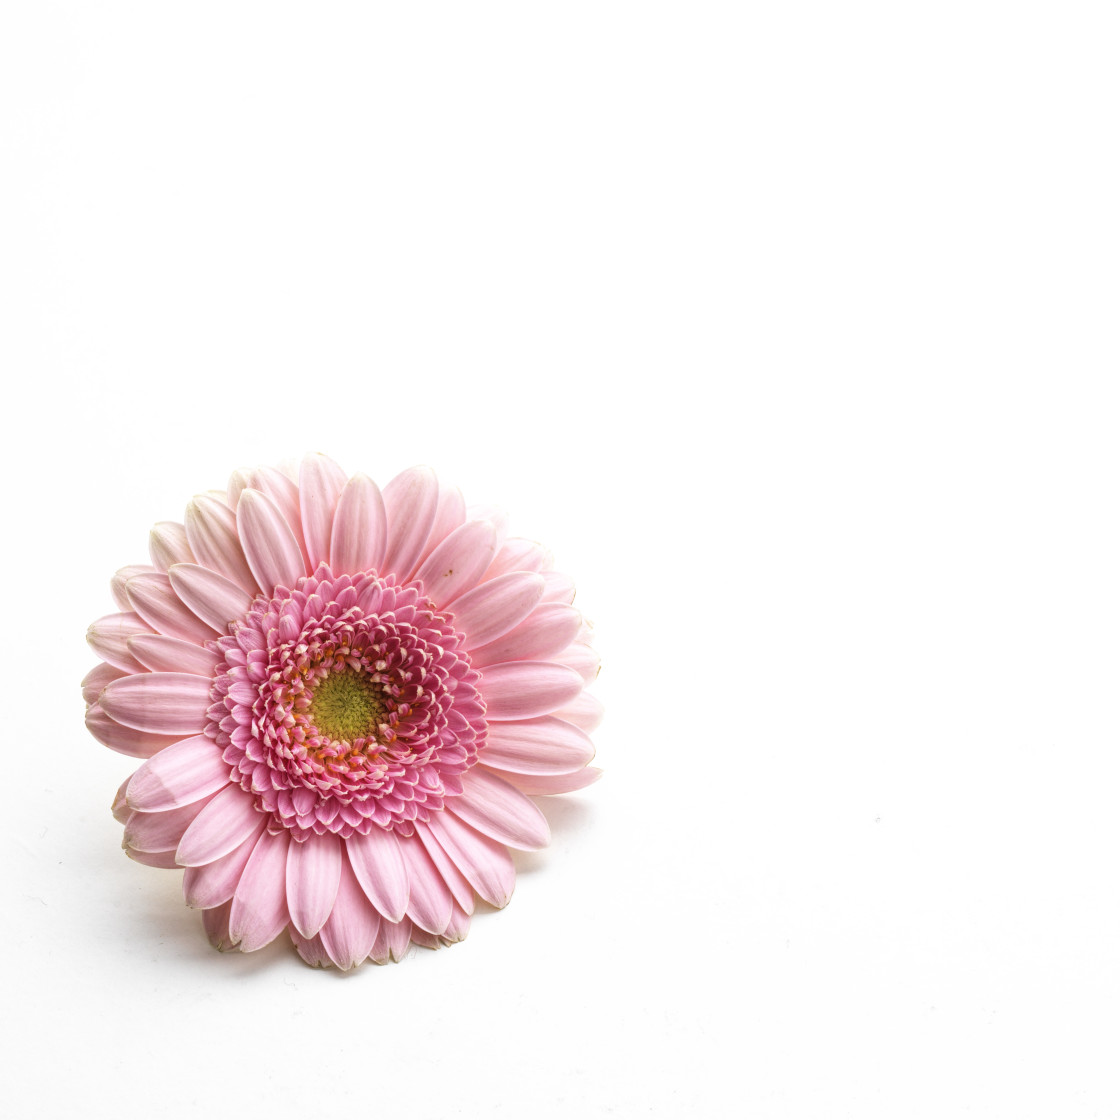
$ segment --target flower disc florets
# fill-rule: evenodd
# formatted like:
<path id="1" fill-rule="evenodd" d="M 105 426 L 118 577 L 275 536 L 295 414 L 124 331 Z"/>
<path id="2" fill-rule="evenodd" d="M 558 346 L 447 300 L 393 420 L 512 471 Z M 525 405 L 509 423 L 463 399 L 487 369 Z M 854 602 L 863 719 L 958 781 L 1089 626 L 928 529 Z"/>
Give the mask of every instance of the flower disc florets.
<path id="1" fill-rule="evenodd" d="M 278 586 L 271 597 L 257 596 L 247 615 L 215 644 L 223 659 L 215 676 L 206 734 L 219 743 L 238 783 L 272 819 L 270 831 L 286 828 L 298 842 L 312 834 L 367 835 L 374 826 L 411 836 L 415 820 L 425 821 L 462 790 L 460 775 L 474 765 L 486 736 L 485 707 L 477 687 L 482 675 L 471 667 L 461 636 L 416 584 L 398 586 L 371 573 L 335 576 L 325 564 L 290 590 Z"/>

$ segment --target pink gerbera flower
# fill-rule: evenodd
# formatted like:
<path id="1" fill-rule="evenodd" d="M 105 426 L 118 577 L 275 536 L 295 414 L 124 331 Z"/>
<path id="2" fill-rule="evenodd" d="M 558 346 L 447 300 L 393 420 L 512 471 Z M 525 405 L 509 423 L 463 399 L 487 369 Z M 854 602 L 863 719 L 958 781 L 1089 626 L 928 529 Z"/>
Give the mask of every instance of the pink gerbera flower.
<path id="1" fill-rule="evenodd" d="M 183 867 L 186 903 L 203 910 L 207 933 L 218 948 L 258 949 L 286 930 L 307 962 L 348 969 L 366 960 L 399 960 L 411 942 L 433 948 L 465 937 L 476 895 L 499 909 L 512 896 L 515 874 L 508 848 L 536 850 L 549 842 L 547 822 L 529 796 L 577 790 L 597 778 L 588 732 L 599 721 L 600 705 L 583 690 L 599 667 L 568 578 L 552 570 L 547 552 L 531 541 L 504 537 L 504 519 L 491 508 L 466 512 L 459 490 L 441 486 L 429 468 L 405 470 L 382 490 L 363 474 L 348 478 L 332 460 L 315 454 L 290 473 L 268 468 L 234 474 L 226 493 L 207 492 L 189 503 L 184 524 L 161 522 L 150 533 L 151 565 L 126 566 L 111 581 L 119 611 L 92 624 L 88 642 L 103 660 L 83 681 L 88 728 L 99 741 L 121 753 L 147 759 L 119 790 L 114 806 L 131 857 L 159 868 Z"/>

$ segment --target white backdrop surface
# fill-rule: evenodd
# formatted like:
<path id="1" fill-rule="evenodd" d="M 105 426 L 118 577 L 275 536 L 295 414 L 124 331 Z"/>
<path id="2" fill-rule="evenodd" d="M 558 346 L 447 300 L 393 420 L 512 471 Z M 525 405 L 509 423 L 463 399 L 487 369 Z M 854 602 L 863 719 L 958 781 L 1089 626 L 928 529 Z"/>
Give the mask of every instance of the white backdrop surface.
<path id="1" fill-rule="evenodd" d="M 5 379 L 6 634 L 4 812 L 5 1096 L 22 1116 L 805 1117 L 1120 1117 L 1120 814 L 1120 446 L 1116 10 L 1094 3 L 607 3 L 370 5 L 45 3 L 6 6 L 0 21 L 0 342 Z M 516 531 L 550 544 L 596 628 L 608 718 L 595 736 L 605 779 L 582 793 L 540 801 L 555 833 L 551 848 L 519 859 L 519 887 L 507 911 L 480 915 L 462 945 L 342 976 L 308 969 L 282 941 L 253 955 L 214 953 L 180 895 L 180 876 L 129 862 L 107 805 L 132 766 L 84 733 L 78 681 L 94 661 L 83 632 L 110 604 L 108 576 L 146 556 L 147 529 L 241 468 L 319 449 L 379 480 L 426 461 L 475 500 L 508 507 Z"/>

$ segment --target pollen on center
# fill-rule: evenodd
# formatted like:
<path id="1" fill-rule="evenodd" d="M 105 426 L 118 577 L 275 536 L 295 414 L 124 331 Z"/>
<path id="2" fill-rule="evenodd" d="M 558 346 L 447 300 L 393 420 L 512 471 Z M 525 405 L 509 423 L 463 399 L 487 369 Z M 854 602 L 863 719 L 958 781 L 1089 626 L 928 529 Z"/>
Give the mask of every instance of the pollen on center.
<path id="1" fill-rule="evenodd" d="M 379 725 L 384 722 L 386 714 L 383 689 L 365 673 L 350 668 L 346 668 L 328 674 L 316 684 L 307 713 L 320 734 L 334 740 L 349 742 L 368 737 L 376 737 Z"/>

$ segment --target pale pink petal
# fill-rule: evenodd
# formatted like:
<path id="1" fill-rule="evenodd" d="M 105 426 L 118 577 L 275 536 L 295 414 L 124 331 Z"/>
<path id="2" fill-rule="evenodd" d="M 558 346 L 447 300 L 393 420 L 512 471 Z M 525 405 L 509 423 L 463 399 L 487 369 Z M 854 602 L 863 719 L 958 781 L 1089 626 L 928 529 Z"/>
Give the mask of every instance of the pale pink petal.
<path id="1" fill-rule="evenodd" d="M 334 906 L 319 935 L 326 950 L 334 964 L 346 971 L 363 962 L 373 950 L 381 920 L 376 909 L 372 906 L 357 879 L 348 860 L 343 859 L 337 895 Z"/>
<path id="2" fill-rule="evenodd" d="M 417 831 L 427 828 L 465 877 L 484 900 L 500 910 L 508 903 L 515 887 L 516 873 L 511 856 L 504 846 L 481 834 L 448 812 L 433 815 L 427 825 L 416 824 Z"/>
<path id="3" fill-rule="evenodd" d="M 416 834 L 455 900 L 456 906 L 467 914 L 473 913 L 475 902 L 475 896 L 473 888 L 440 845 L 426 828 L 417 828 Z"/>
<path id="4" fill-rule="evenodd" d="M 110 582 L 111 592 L 115 603 L 122 612 L 127 612 L 133 610 L 133 606 L 127 592 L 127 582 L 135 576 L 153 572 L 157 569 L 150 565 L 130 565 L 120 569 L 115 573 Z"/>
<path id="5" fill-rule="evenodd" d="M 356 573 L 380 569 L 383 562 L 387 540 L 386 512 L 380 490 L 368 476 L 359 473 L 350 478 L 341 492 L 335 513 L 330 542 L 330 565 L 334 574 Z"/>
<path id="6" fill-rule="evenodd" d="M 112 815 L 117 822 L 124 825 L 133 811 L 127 804 L 127 787 L 131 778 L 126 778 L 119 787 L 111 807 Z"/>
<path id="7" fill-rule="evenodd" d="M 261 835 L 265 831 L 266 818 L 260 814 L 259 825 L 244 841 L 230 852 L 209 863 L 185 868 L 183 883 L 184 898 L 188 906 L 198 909 L 205 909 L 218 906 L 231 900 L 250 857 Z"/>
<path id="8" fill-rule="evenodd" d="M 407 873 L 396 835 L 375 827 L 367 836 L 353 835 L 346 840 L 348 856 L 356 876 L 367 896 L 380 913 L 391 923 L 400 921 L 406 911 L 409 891 Z"/>
<path id="9" fill-rule="evenodd" d="M 546 585 L 542 601 L 569 604 L 574 600 L 576 590 L 574 582 L 568 575 L 555 571 L 547 571 L 543 573 Z"/>
<path id="10" fill-rule="evenodd" d="M 178 865 L 175 860 L 175 853 L 174 849 L 154 853 L 141 851 L 134 848 L 125 848 L 126 855 L 134 861 L 148 866 L 166 870 L 178 869 Z"/>
<path id="11" fill-rule="evenodd" d="M 449 535 L 420 566 L 414 577 L 423 583 L 426 595 L 440 608 L 475 585 L 489 564 L 495 549 L 495 529 L 489 521 L 475 521 L 466 523 Z"/>
<path id="12" fill-rule="evenodd" d="M 111 681 L 130 674 L 126 671 L 109 664 L 101 662 L 84 677 L 81 683 L 83 698 L 87 705 L 95 703 L 102 690 Z"/>
<path id="13" fill-rule="evenodd" d="M 154 567 L 159 570 L 165 571 L 175 563 L 194 562 L 195 558 L 188 541 L 185 526 L 176 522 L 167 521 L 157 523 L 149 533 L 149 551 Z"/>
<path id="14" fill-rule="evenodd" d="M 586 684 L 592 683 L 598 674 L 600 666 L 600 657 L 587 643 L 577 641 L 551 659 L 555 663 L 564 665 L 578 672 Z"/>
<path id="15" fill-rule="evenodd" d="M 128 640 L 128 650 L 148 670 L 158 672 L 186 672 L 212 679 L 218 662 L 217 654 L 198 645 L 165 635 L 146 633 L 132 636 Z"/>
<path id="16" fill-rule="evenodd" d="M 190 547 L 198 564 L 213 569 L 241 587 L 251 595 L 255 595 L 259 589 L 247 562 L 238 537 L 235 514 L 225 503 L 208 494 L 197 495 L 187 507 L 185 518 L 185 527 Z"/>
<path id="17" fill-rule="evenodd" d="M 202 917 L 204 929 L 211 944 L 221 952 L 228 952 L 237 948 L 237 943 L 231 936 L 229 930 L 229 921 L 231 906 L 231 902 L 227 902 L 213 908 L 204 911 Z"/>
<path id="18" fill-rule="evenodd" d="M 481 648 L 472 650 L 472 662 L 477 669 L 506 661 L 548 660 L 571 644 L 580 630 L 582 616 L 576 608 L 568 605 L 542 602 L 537 605 L 521 623 L 508 633 Z"/>
<path id="19" fill-rule="evenodd" d="M 566 667 L 547 662 L 509 662 L 484 668 L 480 690 L 487 703 L 487 715 L 489 720 L 523 720 L 550 713 L 575 699 L 583 688 L 583 681 L 576 672 Z"/>
<path id="20" fill-rule="evenodd" d="M 583 768 L 594 758 L 594 746 L 586 733 L 564 720 L 549 715 L 526 721 L 495 722 L 490 726 L 486 743 L 479 759 L 492 768 L 524 774 L 567 774 Z"/>
<path id="21" fill-rule="evenodd" d="M 510 538 L 503 541 L 498 549 L 490 566 L 482 577 L 484 581 L 512 571 L 524 571 L 543 572 L 551 566 L 552 560 L 551 554 L 537 542 L 522 538 Z"/>
<path id="22" fill-rule="evenodd" d="M 441 937 L 423 930 L 417 923 L 413 922 L 410 938 L 413 945 L 432 950 L 436 950 L 440 948 L 442 944 Z"/>
<path id="23" fill-rule="evenodd" d="M 490 504 L 474 504 L 467 510 L 465 519 L 474 520 L 480 519 L 489 520 L 495 527 L 497 538 L 499 546 L 505 541 L 508 535 L 509 516 L 507 511 L 498 506 Z"/>
<path id="24" fill-rule="evenodd" d="M 302 936 L 309 938 L 317 934 L 330 914 L 338 892 L 342 859 L 341 841 L 336 834 L 328 833 L 322 835 L 312 835 L 302 842 L 294 842 L 289 846 L 286 868 L 287 905 L 293 925 Z"/>
<path id="25" fill-rule="evenodd" d="M 102 744 L 124 755 L 139 758 L 148 758 L 183 738 L 183 735 L 164 735 L 141 731 L 123 725 L 110 718 L 102 709 L 100 705 L 95 703 L 86 711 L 85 722 L 86 728 Z"/>
<path id="26" fill-rule="evenodd" d="M 233 471 L 227 483 L 225 494 L 225 502 L 230 508 L 235 510 L 241 493 L 252 485 L 251 478 L 252 471 L 245 469 L 238 469 Z"/>
<path id="27" fill-rule="evenodd" d="M 597 767 L 590 766 L 571 774 L 559 775 L 525 775 L 495 770 L 496 774 L 528 795 L 537 796 L 560 794 L 573 792 L 591 785 L 601 777 L 603 771 Z"/>
<path id="28" fill-rule="evenodd" d="M 539 601 L 544 589 L 544 581 L 538 573 L 512 572 L 474 587 L 447 604 L 456 628 L 466 636 L 468 649 L 472 650 L 494 641 L 514 628 L 527 617 Z"/>
<path id="29" fill-rule="evenodd" d="M 413 927 L 412 922 L 406 919 L 400 923 L 395 924 L 382 922 L 381 928 L 387 928 L 388 949 L 390 958 L 395 962 L 403 960 L 409 949 Z"/>
<path id="30" fill-rule="evenodd" d="M 215 798 L 211 795 L 198 801 L 165 812 L 132 812 L 125 825 L 124 845 L 145 852 L 175 851 L 188 827 Z"/>
<path id="31" fill-rule="evenodd" d="M 196 616 L 219 634 L 225 635 L 231 623 L 243 617 L 250 607 L 253 597 L 242 587 L 212 569 L 199 565 L 185 563 L 174 565 L 167 570 L 170 584 L 181 602 Z"/>
<path id="32" fill-rule="evenodd" d="M 290 588 L 305 574 L 303 554 L 300 546 L 281 512 L 270 498 L 258 491 L 247 488 L 240 496 L 236 513 L 237 530 L 244 552 L 257 583 L 267 591 L 278 586 Z"/>
<path id="33" fill-rule="evenodd" d="M 463 524 L 467 518 L 463 495 L 457 487 L 450 487 L 441 483 L 434 521 L 419 560 L 422 563 L 446 537 Z M 481 514 L 471 518 L 481 520 L 486 518 Z"/>
<path id="34" fill-rule="evenodd" d="M 205 735 L 197 735 L 170 745 L 143 764 L 132 777 L 128 792 L 129 805 L 135 810 L 150 812 L 164 811 L 195 802 L 209 794 L 217 792 L 231 781 L 231 767 L 222 760 L 222 750 Z"/>
<path id="35" fill-rule="evenodd" d="M 304 458 L 299 470 L 299 499 L 304 540 L 312 571 L 321 562 L 329 562 L 333 518 L 340 494 L 346 483 L 346 475 L 336 463 L 325 455 L 313 454 Z"/>
<path id="36" fill-rule="evenodd" d="M 127 649 L 127 639 L 135 634 L 154 632 L 135 611 L 103 616 L 89 626 L 86 637 L 88 643 L 97 655 L 114 666 L 131 673 L 142 673 L 146 669 Z"/>
<path id="37" fill-rule="evenodd" d="M 329 968 L 333 963 L 319 933 L 311 938 L 305 938 L 300 935 L 293 925 L 289 925 L 288 930 L 290 938 L 301 958 L 310 966 L 314 968 Z"/>
<path id="38" fill-rule="evenodd" d="M 451 919 L 453 901 L 451 892 L 420 841 L 415 836 L 401 839 L 400 847 L 409 878 L 409 901 L 406 914 L 419 928 L 438 935 L 444 931 Z"/>
<path id="39" fill-rule="evenodd" d="M 303 537 L 302 520 L 298 486 L 294 480 L 275 468 L 269 467 L 261 467 L 249 472 L 249 486 L 263 493 L 272 500 L 284 517 L 302 552 L 304 574 L 310 574 L 313 570 Z M 236 510 L 236 501 L 233 506 Z"/>
<path id="40" fill-rule="evenodd" d="M 376 964 L 383 965 L 389 962 L 389 931 L 395 925 L 381 917 L 378 930 L 368 958 Z M 408 923 L 410 928 L 412 923 Z"/>
<path id="41" fill-rule="evenodd" d="M 461 776 L 463 794 L 447 799 L 447 809 L 476 830 L 510 847 L 530 851 L 546 847 L 550 839 L 549 826 L 541 811 L 525 796 L 503 780 L 476 767 Z"/>
<path id="42" fill-rule="evenodd" d="M 232 902 L 229 923 L 231 936 L 241 943 L 241 951 L 250 952 L 262 948 L 282 932 L 289 920 L 286 898 L 285 877 L 290 834 L 285 830 L 274 836 L 265 831 L 260 837 L 237 886 Z"/>
<path id="43" fill-rule="evenodd" d="M 161 633 L 197 644 L 212 640 L 215 636 L 215 629 L 201 620 L 185 606 L 173 590 L 169 576 L 165 573 L 159 572 L 137 576 L 130 580 L 128 586 L 129 595 L 136 611 L 151 627 Z"/>
<path id="44" fill-rule="evenodd" d="M 199 815 L 184 835 L 179 845 L 178 858 L 182 866 L 197 866 L 209 863 L 229 853 L 258 828 L 263 815 L 255 807 L 253 797 L 237 785 L 229 784 L 222 789 Z"/>
<path id="45" fill-rule="evenodd" d="M 573 724 L 582 730 L 588 733 L 595 730 L 601 723 L 604 715 L 604 707 L 599 699 L 585 690 L 578 698 L 552 713 L 557 717 Z"/>
<path id="46" fill-rule="evenodd" d="M 441 937 L 442 944 L 449 946 L 465 939 L 469 931 L 471 918 L 469 914 L 456 905 L 453 910 L 452 920 Z"/>
<path id="47" fill-rule="evenodd" d="M 386 511 L 388 530 L 388 543 L 384 564 L 384 573 L 395 573 L 401 581 L 407 580 L 417 566 L 434 523 L 439 499 L 439 484 L 434 472 L 430 468 L 417 466 L 400 473 L 384 487 L 382 492 Z"/>
<path id="48" fill-rule="evenodd" d="M 110 682 L 102 692 L 99 701 L 101 708 L 112 719 L 133 729 L 181 738 L 201 732 L 206 724 L 210 695 L 210 682 L 198 676 L 184 673 L 142 673 Z"/>

